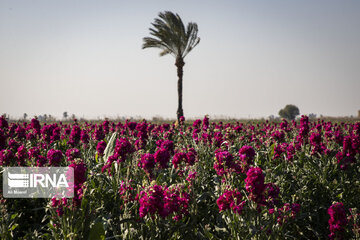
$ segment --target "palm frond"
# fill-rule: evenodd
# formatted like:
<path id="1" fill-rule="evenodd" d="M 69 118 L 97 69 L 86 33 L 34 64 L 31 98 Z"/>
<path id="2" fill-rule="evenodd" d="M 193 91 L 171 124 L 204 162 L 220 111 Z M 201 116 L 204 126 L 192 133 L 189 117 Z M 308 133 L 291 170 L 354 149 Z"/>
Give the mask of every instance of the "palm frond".
<path id="1" fill-rule="evenodd" d="M 143 38 L 144 43 L 142 48 L 159 48 L 163 51 L 159 54 L 162 56 L 169 54 L 173 55 L 175 57 L 179 57 L 183 58 L 198 44 L 200 40 L 197 36 L 198 28 L 196 23 L 189 23 L 186 29 L 179 15 L 173 13 L 169 11 L 165 11 L 158 14 L 159 18 L 155 18 L 154 22 L 152 24 L 152 28 L 149 28 L 151 37 L 147 37 Z"/>

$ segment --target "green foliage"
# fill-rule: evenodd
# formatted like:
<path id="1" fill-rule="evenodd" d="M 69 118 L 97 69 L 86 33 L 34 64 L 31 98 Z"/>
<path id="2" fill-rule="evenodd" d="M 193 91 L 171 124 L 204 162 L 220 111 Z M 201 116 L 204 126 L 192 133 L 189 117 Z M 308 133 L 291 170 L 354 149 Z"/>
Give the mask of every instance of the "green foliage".
<path id="1" fill-rule="evenodd" d="M 291 105 L 286 105 L 284 108 L 279 111 L 279 116 L 286 119 L 291 120 L 295 119 L 300 113 L 300 112 L 297 106 L 290 104 Z"/>
<path id="2" fill-rule="evenodd" d="M 114 152 L 117 138 L 127 138 L 134 147 L 139 132 L 125 127 L 108 132 L 103 140 L 108 143 L 103 155 L 96 153 L 97 141 L 93 139 L 86 145 L 77 145 L 81 153 L 81 158 L 87 166 L 86 180 L 80 206 L 63 207 L 64 213 L 60 216 L 52 206 L 50 199 L 1 199 L 0 229 L 1 239 L 325 239 L 329 233 L 327 209 L 335 202 L 342 202 L 346 208 L 350 219 L 344 234 L 349 239 L 359 239 L 360 233 L 359 226 L 360 218 L 358 214 L 360 190 L 360 167 L 359 152 L 355 156 L 355 160 L 345 170 L 339 167 L 336 154 L 344 149 L 342 142 L 337 143 L 329 133 L 342 126 L 343 135 L 355 137 L 358 133 L 348 125 L 332 127 L 328 130 L 315 128 L 320 122 L 311 124 L 309 135 L 318 132 L 327 151 L 322 153 L 316 152 L 307 135 L 302 144 L 298 145 L 292 159 L 288 158 L 286 146 L 298 143 L 299 129 L 290 124 L 287 128 L 279 129 L 278 124 L 264 123 L 252 124 L 215 124 L 206 129 L 201 127 L 195 132 L 187 126 L 174 124 L 169 126 L 169 130 L 163 130 L 164 125 L 155 125 L 148 133 L 146 144 L 119 161 L 112 164 L 109 173 L 101 169 Z M 239 149 L 245 145 L 251 146 L 257 151 L 251 166 L 261 168 L 265 176 L 265 183 L 274 183 L 279 189 L 279 203 L 270 208 L 253 202 L 245 185 L 246 171 L 238 173 L 233 172 L 220 176 L 214 171 L 215 151 L 220 148 L 229 152 L 237 162 L 240 158 Z M 155 184 L 163 186 L 184 188 L 189 195 L 188 213 L 176 221 L 172 216 L 162 217 L 157 214 L 140 217 L 139 193 Z M 195 164 L 190 166 L 182 162 L 179 168 L 172 166 L 173 155 L 168 167 L 163 169 L 155 167 L 151 176 L 138 166 L 139 160 L 144 153 L 154 153 L 158 149 L 157 141 L 166 139 L 173 140 L 176 151 L 186 151 L 193 147 L 197 154 Z M 241 213 L 235 213 L 230 209 L 221 212 L 216 202 L 225 189 L 238 189 L 246 203 Z M 65 152 L 72 147 L 68 145 L 69 138 L 65 137 L 53 143 L 49 144 L 49 148 L 55 148 Z M 296 216 L 282 210 L 285 203 L 298 203 L 302 208 Z M 36 139 L 31 141 L 23 140 L 28 148 L 44 140 Z M 223 142 L 217 144 L 214 137 L 221 134 Z M 196 172 L 196 177 L 191 180 L 186 179 L 191 172 Z M 279 139 L 274 137 L 276 132 L 283 132 L 283 138 Z M 122 193 L 119 192 L 123 186 L 131 186 Z M 69 164 L 64 158 L 61 165 L 65 166 Z M 47 149 L 41 149 L 41 154 L 46 155 Z M 283 147 L 284 152 L 278 153 L 279 147 Z M 206 136 L 212 137 L 210 142 Z"/>

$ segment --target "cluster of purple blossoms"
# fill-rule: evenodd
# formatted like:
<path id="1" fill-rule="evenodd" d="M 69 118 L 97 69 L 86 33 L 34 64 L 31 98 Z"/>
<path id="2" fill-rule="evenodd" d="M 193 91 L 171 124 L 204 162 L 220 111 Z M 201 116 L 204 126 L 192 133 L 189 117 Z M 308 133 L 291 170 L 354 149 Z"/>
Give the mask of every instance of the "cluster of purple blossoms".
<path id="1" fill-rule="evenodd" d="M 102 141 L 98 142 L 96 149 L 96 150 L 100 156 L 102 156 L 107 145 L 105 141 Z"/>
<path id="2" fill-rule="evenodd" d="M 242 167 L 245 173 L 248 170 L 249 166 L 253 164 L 253 161 L 256 154 L 254 149 L 253 148 L 253 147 L 245 145 L 239 151 L 239 155 L 242 165 Z"/>
<path id="3" fill-rule="evenodd" d="M 108 134 L 109 132 L 109 126 L 110 122 L 108 120 L 104 120 L 106 121 L 103 121 L 102 126 L 105 134 Z"/>
<path id="4" fill-rule="evenodd" d="M 155 166 L 155 160 L 154 155 L 150 153 L 147 153 L 143 155 L 142 156 L 138 163 L 138 167 L 142 168 L 146 173 L 150 175 L 151 178 L 152 174 L 152 171 Z"/>
<path id="5" fill-rule="evenodd" d="M 287 160 L 291 161 L 294 159 L 295 151 L 296 153 L 295 148 L 295 147 L 293 143 L 289 143 L 286 148 L 287 156 Z"/>
<path id="6" fill-rule="evenodd" d="M 9 149 L 4 149 L 0 151 L 0 166 L 9 166 L 14 158 L 14 156 L 11 150 Z"/>
<path id="7" fill-rule="evenodd" d="M 53 166 L 56 167 L 60 165 L 63 155 L 61 151 L 60 150 L 50 149 L 47 154 L 47 158 L 48 160 L 49 166 Z"/>
<path id="8" fill-rule="evenodd" d="M 241 214 L 244 207 L 246 203 L 246 201 L 242 201 L 242 196 L 240 192 L 235 189 L 236 190 L 225 190 L 225 191 L 217 200 L 217 204 L 219 208 L 219 212 L 226 211 L 227 209 L 231 209 L 234 213 Z"/>
<path id="9" fill-rule="evenodd" d="M 69 138 L 68 144 L 73 147 L 77 145 L 80 141 L 81 137 L 81 130 L 79 126 L 78 125 L 74 125 L 71 131 Z"/>
<path id="10" fill-rule="evenodd" d="M 74 206 L 80 206 L 81 204 L 82 199 L 83 195 L 83 189 L 84 181 L 85 183 L 87 177 L 86 173 L 87 169 L 86 165 L 81 161 L 75 162 L 75 161 L 68 166 L 71 167 L 74 169 L 74 193 L 73 202 Z"/>
<path id="11" fill-rule="evenodd" d="M 80 139 L 83 144 L 88 144 L 90 139 L 89 135 L 86 130 L 82 130 L 81 133 Z"/>
<path id="12" fill-rule="evenodd" d="M 26 132 L 25 128 L 24 128 L 20 125 L 19 124 L 15 130 L 16 136 L 20 139 L 25 139 L 26 137 Z"/>
<path id="13" fill-rule="evenodd" d="M 0 128 L 7 129 L 9 127 L 8 124 L 8 123 L 4 116 L 1 116 L 0 119 Z"/>
<path id="14" fill-rule="evenodd" d="M 206 131 L 209 127 L 209 119 L 206 115 L 203 120 L 203 125 L 202 123 L 203 130 L 205 130 Z"/>
<path id="15" fill-rule="evenodd" d="M 233 158 L 233 156 L 228 151 L 224 151 L 221 149 L 217 149 L 215 152 L 215 157 L 214 168 L 219 176 L 222 176 L 227 173 L 231 172 L 234 167 Z"/>
<path id="16" fill-rule="evenodd" d="M 28 159 L 28 153 L 26 147 L 23 145 L 22 145 L 18 147 L 17 152 L 15 156 L 16 156 L 16 161 L 17 159 L 18 166 L 25 166 L 26 164 L 26 159 Z"/>
<path id="17" fill-rule="evenodd" d="M 102 171 L 103 173 L 106 169 L 110 174 L 110 170 L 113 162 L 115 161 L 120 162 L 124 162 L 129 154 L 133 153 L 135 150 L 131 143 L 130 143 L 128 139 L 124 138 L 121 138 L 116 140 L 116 144 L 115 146 L 113 155 L 110 156 L 107 160 L 106 164 L 103 166 Z"/>
<path id="18" fill-rule="evenodd" d="M 49 125 L 44 125 L 41 129 L 41 134 L 44 141 L 48 143 L 51 143 L 51 139 L 53 134 L 53 131 L 56 125 L 57 124 L 53 124 Z"/>
<path id="19" fill-rule="evenodd" d="M 297 141 L 302 144 L 306 142 L 304 141 L 307 140 L 307 137 L 310 131 L 310 125 L 309 118 L 306 116 L 302 115 L 300 120 L 300 124 L 299 135 L 297 137 Z"/>
<path id="20" fill-rule="evenodd" d="M 161 141 L 160 149 L 161 148 L 167 150 L 171 155 L 174 154 L 174 148 L 175 150 L 174 143 L 174 142 L 170 140 L 163 140 L 165 141 Z"/>
<path id="21" fill-rule="evenodd" d="M 276 159 L 277 159 L 281 158 L 281 154 L 285 152 L 286 152 L 286 148 L 287 144 L 285 143 L 281 144 L 277 144 L 274 148 L 274 154 L 273 158 Z"/>
<path id="22" fill-rule="evenodd" d="M 81 204 L 82 199 L 83 195 L 83 187 L 84 183 L 86 180 L 87 176 L 86 172 L 87 168 L 83 161 L 78 159 L 80 156 L 80 152 L 78 149 L 74 148 L 72 149 L 68 149 L 66 153 L 67 158 L 68 156 L 68 161 L 72 161 L 69 167 L 73 168 L 74 177 L 74 181 L 70 187 L 74 187 L 73 192 L 74 190 L 74 196 L 72 199 L 72 203 L 73 207 L 79 207 Z M 52 202 L 51 206 L 58 209 L 56 211 L 59 217 L 61 217 L 64 213 L 64 209 L 65 207 L 70 208 L 70 202 L 68 202 L 67 198 L 58 199 L 54 198 L 52 198 Z M 59 150 L 54 150 L 57 151 Z"/>
<path id="23" fill-rule="evenodd" d="M 301 205 L 297 203 L 289 204 L 291 203 L 285 203 L 282 207 L 278 209 L 277 222 L 280 225 L 282 225 L 288 222 L 289 220 L 289 218 L 294 219 L 301 209 Z M 276 211 L 272 208 L 268 210 L 270 214 L 272 214 Z"/>
<path id="24" fill-rule="evenodd" d="M 123 198 L 124 204 L 131 202 L 135 200 L 134 195 L 135 197 L 134 189 L 131 185 L 132 180 L 131 182 L 131 180 L 127 183 L 123 181 L 122 180 L 120 186 L 119 190 L 119 194 L 121 198 L 122 200 Z"/>
<path id="25" fill-rule="evenodd" d="M 343 139 L 343 150 L 338 152 L 336 155 L 338 166 L 339 164 L 340 169 L 345 170 L 347 169 L 349 165 L 356 162 L 356 153 L 360 151 L 360 136 L 345 136 Z"/>
<path id="26" fill-rule="evenodd" d="M 174 220 L 180 220 L 184 216 L 188 214 L 188 208 L 190 197 L 188 193 L 175 188 L 174 189 L 170 189 L 165 186 L 155 185 L 145 191 L 141 191 L 136 198 L 140 202 L 139 214 L 142 219 L 149 214 L 153 219 L 156 213 L 163 218 L 167 217 L 172 215 Z"/>
<path id="27" fill-rule="evenodd" d="M 218 148 L 215 152 L 215 157 L 214 168 L 219 176 L 223 176 L 224 174 L 233 172 L 240 173 L 245 173 L 253 163 L 255 155 L 256 155 L 255 150 L 250 146 L 244 145 L 239 151 L 239 157 L 240 161 L 238 160 L 234 160 L 234 158 L 228 151 L 224 151 Z"/>
<path id="28" fill-rule="evenodd" d="M 283 142 L 285 139 L 285 133 L 282 131 L 277 131 L 279 130 L 272 132 L 271 136 L 277 141 L 279 142 Z"/>
<path id="29" fill-rule="evenodd" d="M 68 149 L 65 154 L 67 158 L 67 161 L 72 162 L 77 158 L 80 158 L 81 157 L 81 153 L 79 149 L 75 148 L 70 148 L 72 149 Z"/>
<path id="30" fill-rule="evenodd" d="M 171 156 L 168 150 L 164 149 L 165 148 L 161 148 L 157 150 L 154 155 L 155 161 L 159 166 L 160 168 L 164 169 L 168 167 L 168 164 L 170 160 Z"/>
<path id="31" fill-rule="evenodd" d="M 182 164 L 180 163 L 185 163 L 185 164 L 190 166 L 195 164 L 196 159 L 196 155 L 197 155 L 196 151 L 192 148 L 190 148 L 187 153 L 183 152 L 179 152 L 175 153 L 175 154 L 172 161 L 174 168 L 177 169 L 180 167 L 178 166 Z"/>
<path id="32" fill-rule="evenodd" d="M 41 126 L 40 122 L 36 119 L 35 118 L 31 120 L 31 127 L 34 131 L 36 135 L 40 135 L 41 131 Z"/>
<path id="33" fill-rule="evenodd" d="M 54 208 L 56 208 L 57 215 L 60 217 L 63 216 L 64 212 L 64 207 L 68 206 L 67 205 L 67 198 L 58 199 L 54 198 L 52 198 L 51 201 L 51 206 Z"/>
<path id="34" fill-rule="evenodd" d="M 100 141 L 104 139 L 105 137 L 105 133 L 104 133 L 102 125 L 100 125 L 96 127 L 94 132 L 93 135 L 94 140 Z"/>
<path id="35" fill-rule="evenodd" d="M 196 128 L 200 128 L 202 121 L 199 119 L 195 120 L 193 123 L 193 127 Z"/>
<path id="36" fill-rule="evenodd" d="M 340 203 L 336 203 L 329 207 L 327 211 L 330 216 L 330 218 L 328 222 L 329 224 L 330 231 L 329 238 L 332 239 L 343 239 L 343 236 L 345 231 L 345 227 L 348 223 L 345 210 L 343 203 L 339 202 Z"/>
<path id="37" fill-rule="evenodd" d="M 182 115 L 179 119 L 179 123 L 182 124 L 184 124 L 185 120 L 185 117 L 183 116 Z"/>
<path id="38" fill-rule="evenodd" d="M 0 150 L 5 149 L 7 144 L 7 136 L 4 130 L 0 128 Z"/>
<path id="39" fill-rule="evenodd" d="M 322 141 L 322 137 L 320 133 L 318 132 L 312 132 L 312 133 L 309 138 L 310 143 L 312 146 L 312 150 L 311 155 L 320 154 L 321 154 L 325 153 L 326 149 L 326 148 Z"/>
<path id="40" fill-rule="evenodd" d="M 249 196 L 251 200 L 252 200 L 257 203 L 263 203 L 263 192 L 265 188 L 264 180 L 264 176 L 261 168 L 257 168 L 253 167 L 248 170 L 247 174 L 247 178 L 245 180 L 246 185 L 246 189 L 250 194 Z"/>
<path id="41" fill-rule="evenodd" d="M 278 204 L 279 190 L 279 188 L 273 183 L 269 183 L 265 184 L 264 181 L 264 176 L 261 168 L 257 168 L 253 167 L 248 170 L 247 174 L 247 178 L 245 180 L 246 186 L 245 184 L 246 189 L 249 193 L 249 198 L 260 206 L 263 205 L 270 207 L 274 207 L 273 206 Z"/>
<path id="42" fill-rule="evenodd" d="M 279 203 L 279 196 L 280 190 L 278 186 L 277 186 L 273 183 L 266 183 L 265 186 L 263 193 L 263 204 L 269 207 L 274 207 L 274 205 L 278 205 Z"/>

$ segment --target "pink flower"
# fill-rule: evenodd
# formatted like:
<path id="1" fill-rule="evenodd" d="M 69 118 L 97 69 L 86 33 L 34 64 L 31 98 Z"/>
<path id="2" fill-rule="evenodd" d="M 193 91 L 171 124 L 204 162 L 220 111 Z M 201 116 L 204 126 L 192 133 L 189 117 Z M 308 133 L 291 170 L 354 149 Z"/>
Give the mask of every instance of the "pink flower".
<path id="1" fill-rule="evenodd" d="M 168 164 L 170 160 L 170 153 L 165 149 L 159 149 L 155 152 L 154 156 L 155 158 L 155 162 L 159 164 L 160 168 L 162 168 L 164 169 L 168 167 Z"/>
<path id="2" fill-rule="evenodd" d="M 61 151 L 60 150 L 50 149 L 47 154 L 47 158 L 49 161 L 49 165 L 52 166 L 59 166 L 61 162 L 63 155 Z"/>
<path id="3" fill-rule="evenodd" d="M 348 221 L 347 221 L 345 209 L 343 203 L 339 202 L 340 203 L 336 203 L 329 207 L 327 212 L 330 216 L 330 218 L 328 222 L 329 224 L 330 233 L 329 238 L 332 239 L 338 238 L 342 238 L 345 230 L 345 226 L 346 226 Z"/>
<path id="4" fill-rule="evenodd" d="M 107 145 L 105 141 L 101 141 L 99 142 L 98 143 L 96 149 L 99 155 L 102 156 L 106 147 L 106 145 Z"/>
<path id="5" fill-rule="evenodd" d="M 147 153 L 143 155 L 142 156 L 138 164 L 139 167 L 143 169 L 144 169 L 145 172 L 150 173 L 155 166 L 155 159 L 153 155 L 154 154 Z"/>

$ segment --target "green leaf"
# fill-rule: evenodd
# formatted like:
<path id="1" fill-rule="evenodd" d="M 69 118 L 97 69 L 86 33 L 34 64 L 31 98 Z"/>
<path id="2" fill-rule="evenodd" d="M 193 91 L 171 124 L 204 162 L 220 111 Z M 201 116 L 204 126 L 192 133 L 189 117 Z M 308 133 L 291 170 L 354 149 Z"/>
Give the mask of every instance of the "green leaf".
<path id="1" fill-rule="evenodd" d="M 105 231 L 102 223 L 101 222 L 97 222 L 91 227 L 89 237 L 88 239 L 91 240 L 101 240 L 105 239 Z"/>
<path id="2" fill-rule="evenodd" d="M 113 154 L 115 147 L 116 141 L 118 134 L 116 131 L 115 133 L 113 133 L 104 151 L 104 161 L 105 163 L 108 159 L 110 155 L 111 156 Z"/>
<path id="3" fill-rule="evenodd" d="M 11 232 L 12 231 L 18 227 L 18 224 L 14 224 L 11 228 Z"/>
<path id="4" fill-rule="evenodd" d="M 18 213 L 14 213 L 16 214 L 12 214 L 10 219 L 12 220 L 16 218 L 18 215 Z"/>

